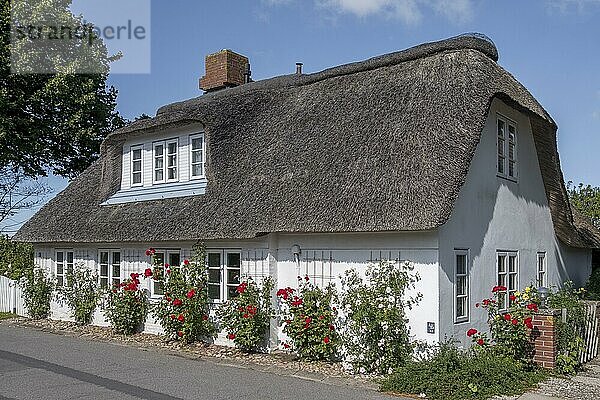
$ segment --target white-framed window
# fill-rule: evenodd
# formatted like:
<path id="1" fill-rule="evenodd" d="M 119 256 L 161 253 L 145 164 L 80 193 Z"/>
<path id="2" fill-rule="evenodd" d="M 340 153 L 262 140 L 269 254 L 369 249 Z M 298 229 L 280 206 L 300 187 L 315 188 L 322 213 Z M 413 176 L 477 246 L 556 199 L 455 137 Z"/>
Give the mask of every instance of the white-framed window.
<path id="1" fill-rule="evenodd" d="M 454 273 L 455 312 L 455 321 L 456 323 L 469 321 L 469 252 L 465 249 L 456 249 L 454 252 L 454 260 L 455 264 Z"/>
<path id="2" fill-rule="evenodd" d="M 241 270 L 241 252 L 236 250 L 209 250 L 207 253 L 207 262 L 209 274 L 208 290 L 209 298 L 215 302 L 223 302 L 236 296 L 237 292 L 236 290 L 240 282 Z"/>
<path id="3" fill-rule="evenodd" d="M 205 147 L 204 134 L 202 133 L 190 135 L 189 141 L 190 155 L 190 179 L 197 179 L 205 177 Z"/>
<path id="4" fill-rule="evenodd" d="M 497 119 L 497 172 L 498 176 L 513 180 L 517 180 L 517 127 L 516 123 L 507 118 L 499 115 Z"/>
<path id="5" fill-rule="evenodd" d="M 156 250 L 154 257 L 157 265 L 170 268 L 176 268 L 180 266 L 181 262 L 181 253 L 180 249 L 165 249 L 161 250 Z M 164 283 L 152 280 L 151 289 L 151 297 L 158 297 L 164 295 Z"/>
<path id="6" fill-rule="evenodd" d="M 143 145 L 137 145 L 135 146 L 131 146 L 130 150 L 131 162 L 131 186 L 143 186 Z"/>
<path id="7" fill-rule="evenodd" d="M 99 277 L 99 283 L 102 288 L 117 286 L 121 283 L 121 254 L 120 250 L 99 250 L 99 269 L 98 273 Z"/>
<path id="8" fill-rule="evenodd" d="M 74 256 L 73 251 L 69 250 L 56 250 L 55 267 L 55 274 L 57 281 L 57 286 L 61 287 L 62 286 L 66 285 L 67 280 L 67 276 L 73 273 L 74 263 Z"/>
<path id="9" fill-rule="evenodd" d="M 153 183 L 173 182 L 178 181 L 178 138 L 156 142 L 153 143 Z"/>
<path id="10" fill-rule="evenodd" d="M 538 287 L 548 287 L 547 276 L 547 267 L 546 252 L 538 252 L 537 255 L 537 283 L 536 281 Z"/>
<path id="11" fill-rule="evenodd" d="M 509 299 L 518 289 L 518 276 L 519 272 L 518 257 L 518 252 L 514 251 L 497 251 L 497 285 L 499 286 L 506 287 L 506 291 L 499 291 L 499 309 L 506 310 L 509 305 Z"/>

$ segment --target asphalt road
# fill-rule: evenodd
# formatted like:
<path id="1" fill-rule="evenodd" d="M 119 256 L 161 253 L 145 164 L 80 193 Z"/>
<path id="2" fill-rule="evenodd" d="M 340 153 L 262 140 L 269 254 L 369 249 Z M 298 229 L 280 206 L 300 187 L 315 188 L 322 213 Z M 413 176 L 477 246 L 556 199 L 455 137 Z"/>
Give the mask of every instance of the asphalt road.
<path id="1" fill-rule="evenodd" d="M 366 389 L 350 386 L 340 386 L 225 365 L 210 361 L 187 359 L 161 352 L 145 350 L 119 345 L 57 335 L 0 323 L 0 399 L 164 399 L 168 400 L 183 399 L 231 399 L 235 400 L 252 399 L 338 399 L 348 400 L 391 399 L 391 397 Z"/>

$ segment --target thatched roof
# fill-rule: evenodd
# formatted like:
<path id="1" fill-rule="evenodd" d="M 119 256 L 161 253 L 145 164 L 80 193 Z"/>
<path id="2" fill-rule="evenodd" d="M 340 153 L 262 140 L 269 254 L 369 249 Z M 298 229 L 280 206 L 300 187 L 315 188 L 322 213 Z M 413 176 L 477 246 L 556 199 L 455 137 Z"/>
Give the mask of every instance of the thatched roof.
<path id="1" fill-rule="evenodd" d="M 543 108 L 522 85 L 497 64 L 498 52 L 490 40 L 464 35 L 312 74 L 283 76 L 216 92 L 161 108 L 155 118 L 138 121 L 111 134 L 102 145 L 101 158 L 23 226 L 16 238 L 34 242 L 110 242 L 250 238 L 269 232 L 335 232 L 418 231 L 435 229 L 448 220 L 474 155 L 492 101 L 496 96 L 526 112 L 531 118 L 544 181 L 558 237 L 565 243 L 579 247 L 600 247 L 600 236 L 581 234 L 573 220 L 562 177 L 556 145 L 556 125 Z M 208 149 L 206 194 L 199 196 L 107 206 L 99 205 L 120 188 L 122 144 L 127 137 L 139 136 L 198 121 L 205 125 Z"/>

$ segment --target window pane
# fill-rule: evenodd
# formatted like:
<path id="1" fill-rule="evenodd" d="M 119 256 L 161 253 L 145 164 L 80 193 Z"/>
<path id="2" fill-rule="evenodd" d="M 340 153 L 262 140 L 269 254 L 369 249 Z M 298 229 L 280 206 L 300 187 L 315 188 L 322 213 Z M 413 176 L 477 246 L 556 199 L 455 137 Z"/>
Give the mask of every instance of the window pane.
<path id="1" fill-rule="evenodd" d="M 58 276 L 57 279 L 57 285 L 59 286 L 63 286 L 64 283 L 63 276 Z"/>
<path id="2" fill-rule="evenodd" d="M 506 272 L 506 261 L 505 263 L 506 256 L 502 255 L 501 255 L 499 256 L 498 257 L 498 272 L 501 273 Z"/>
<path id="3" fill-rule="evenodd" d="M 208 288 L 208 292 L 209 298 L 215 300 L 219 300 L 220 298 L 220 287 L 219 285 L 209 284 Z"/>
<path id="4" fill-rule="evenodd" d="M 197 150 L 199 151 L 194 151 L 192 154 L 192 163 L 198 163 L 202 162 L 202 158 L 203 154 L 202 150 Z"/>
<path id="5" fill-rule="evenodd" d="M 141 181 L 142 177 L 141 172 L 137 172 L 133 174 L 133 178 L 132 180 L 133 184 L 137 184 L 141 183 Z"/>
<path id="6" fill-rule="evenodd" d="M 192 176 L 202 176 L 203 174 L 203 166 L 202 164 L 192 165 Z"/>
<path id="7" fill-rule="evenodd" d="M 466 277 L 459 277 L 461 278 L 457 278 L 457 295 L 461 296 L 462 295 L 466 295 L 467 288 L 466 287 Z"/>
<path id="8" fill-rule="evenodd" d="M 499 274 L 498 277 L 498 285 L 501 286 L 506 286 L 506 275 L 502 274 Z"/>
<path id="9" fill-rule="evenodd" d="M 154 287 L 153 287 L 155 296 L 156 295 L 163 295 L 164 293 L 164 286 L 162 282 L 154 282 Z"/>
<path id="10" fill-rule="evenodd" d="M 100 267 L 100 275 L 103 276 L 108 276 L 108 265 L 106 264 L 101 264 Z"/>
<path id="11" fill-rule="evenodd" d="M 176 142 L 172 142 L 168 144 L 168 154 L 175 154 L 177 151 L 177 144 Z"/>
<path id="12" fill-rule="evenodd" d="M 113 252 L 113 264 L 119 264 L 120 262 L 120 252 Z"/>
<path id="13" fill-rule="evenodd" d="M 228 267 L 227 274 L 227 283 L 230 284 L 239 284 L 240 280 L 240 270 L 238 269 L 229 269 Z"/>
<path id="14" fill-rule="evenodd" d="M 155 173 L 155 180 L 158 181 L 162 181 L 164 178 L 163 171 L 161 170 L 156 170 Z"/>
<path id="15" fill-rule="evenodd" d="M 509 141 L 514 142 L 515 140 L 516 131 L 516 127 L 512 125 L 509 124 L 508 128 L 509 134 Z"/>
<path id="16" fill-rule="evenodd" d="M 208 253 L 208 266 L 211 267 L 221 267 L 221 262 L 220 257 L 221 259 L 221 254 L 219 253 Z"/>
<path id="17" fill-rule="evenodd" d="M 220 275 L 221 277 L 220 269 L 209 269 L 208 273 L 209 275 L 209 282 L 214 283 L 220 283 Z"/>
<path id="18" fill-rule="evenodd" d="M 67 263 L 73 263 L 73 252 L 67 252 Z"/>
<path id="19" fill-rule="evenodd" d="M 180 254 L 178 253 L 169 253 L 169 264 L 172 266 L 179 266 L 180 264 Z"/>
<path id="20" fill-rule="evenodd" d="M 102 288 L 106 288 L 108 285 L 108 279 L 106 278 L 101 278 L 100 281 L 100 285 Z"/>
<path id="21" fill-rule="evenodd" d="M 510 161 L 509 164 L 509 169 L 508 173 L 510 177 L 514 177 L 515 175 L 515 163 L 512 161 Z"/>
<path id="22" fill-rule="evenodd" d="M 464 298 L 458 298 L 456 304 L 456 316 L 459 317 L 465 317 L 466 315 L 466 309 L 465 304 L 466 302 Z"/>
<path id="23" fill-rule="evenodd" d="M 63 275 L 64 271 L 63 268 L 63 264 L 61 263 L 57 263 L 56 267 L 57 273 L 57 275 Z"/>
<path id="24" fill-rule="evenodd" d="M 160 265 L 164 265 L 165 256 L 164 253 L 155 253 L 154 258 L 157 264 Z"/>
<path id="25" fill-rule="evenodd" d="M 499 156 L 498 158 L 498 162 L 497 167 L 498 167 L 498 171 L 500 174 L 504 174 L 505 169 L 504 168 L 504 158 Z"/>
<path id="26" fill-rule="evenodd" d="M 227 291 L 228 299 L 234 298 L 235 297 L 239 294 L 237 291 L 237 285 L 235 286 L 229 286 L 227 287 Z"/>
<path id="27" fill-rule="evenodd" d="M 516 260 L 516 256 L 509 256 L 509 272 L 516 272 L 517 265 Z"/>
<path id="28" fill-rule="evenodd" d="M 160 158 L 155 158 L 155 168 L 158 169 L 162 169 L 163 167 L 163 159 L 162 157 Z"/>
<path id="29" fill-rule="evenodd" d="M 177 179 L 177 169 L 175 168 L 169 168 L 168 173 L 168 179 L 170 180 Z"/>
<path id="30" fill-rule="evenodd" d="M 120 265 L 118 264 L 114 264 L 112 270 L 112 276 L 115 277 L 120 277 Z"/>
<path id="31" fill-rule="evenodd" d="M 140 149 L 136 149 L 134 150 L 133 151 L 133 155 L 132 159 L 135 160 L 141 160 L 142 156 L 142 150 Z"/>
<path id="32" fill-rule="evenodd" d="M 504 140 L 502 138 L 498 138 L 498 154 L 503 156 L 504 154 Z"/>
<path id="33" fill-rule="evenodd" d="M 166 164 L 170 167 L 172 167 L 176 165 L 176 161 L 177 159 L 175 155 L 172 155 L 168 156 L 168 164 Z"/>
<path id="34" fill-rule="evenodd" d="M 155 156 L 162 156 L 163 154 L 163 145 L 155 145 L 154 149 L 155 153 Z"/>
<path id="35" fill-rule="evenodd" d="M 120 279 L 113 278 L 112 281 L 112 285 L 114 286 L 118 286 L 120 283 Z"/>
<path id="36" fill-rule="evenodd" d="M 239 268 L 240 266 L 241 257 L 240 253 L 228 253 L 227 256 L 227 267 L 230 268 Z"/>
<path id="37" fill-rule="evenodd" d="M 517 275 L 515 274 L 510 274 L 509 279 L 509 290 L 515 290 L 517 287 Z"/>
<path id="38" fill-rule="evenodd" d="M 456 254 L 456 273 L 459 274 L 465 274 L 467 273 L 466 268 L 466 255 L 462 254 L 458 254 L 457 256 Z"/>
<path id="39" fill-rule="evenodd" d="M 504 121 L 499 119 L 498 122 L 498 136 L 504 137 L 505 128 L 505 124 Z"/>
<path id="40" fill-rule="evenodd" d="M 59 263 L 63 262 L 64 258 L 64 253 L 62 252 L 57 252 L 56 254 L 57 258 L 57 262 Z"/>
<path id="41" fill-rule="evenodd" d="M 133 164 L 133 170 L 134 172 L 138 172 L 141 171 L 141 165 L 142 167 L 141 161 L 134 161 Z"/>
<path id="42" fill-rule="evenodd" d="M 100 252 L 100 263 L 103 264 L 108 264 L 109 254 L 108 252 Z"/>
<path id="43" fill-rule="evenodd" d="M 202 143 L 203 139 L 201 137 L 197 137 L 192 139 L 192 150 L 195 150 L 202 149 Z"/>

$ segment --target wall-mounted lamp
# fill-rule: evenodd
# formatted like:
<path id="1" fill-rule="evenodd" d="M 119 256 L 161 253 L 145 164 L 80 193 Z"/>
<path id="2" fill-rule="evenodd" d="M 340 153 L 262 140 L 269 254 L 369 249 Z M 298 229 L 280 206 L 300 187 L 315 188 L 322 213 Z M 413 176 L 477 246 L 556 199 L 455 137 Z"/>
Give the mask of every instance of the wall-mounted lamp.
<path id="1" fill-rule="evenodd" d="M 300 246 L 296 244 L 295 244 L 291 246 L 291 251 L 293 255 L 294 259 L 295 262 L 298 263 L 300 262 L 300 258 L 301 250 Z"/>
<path id="2" fill-rule="evenodd" d="M 541 304 L 541 308 L 547 308 L 547 302 L 549 295 L 549 289 L 545 287 L 540 287 L 537 289 Z"/>

